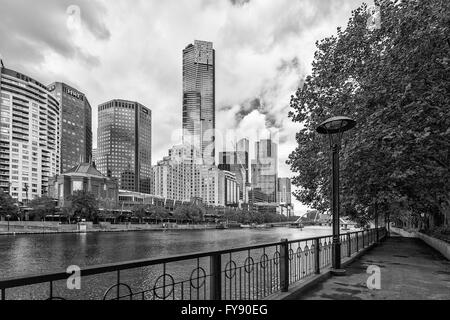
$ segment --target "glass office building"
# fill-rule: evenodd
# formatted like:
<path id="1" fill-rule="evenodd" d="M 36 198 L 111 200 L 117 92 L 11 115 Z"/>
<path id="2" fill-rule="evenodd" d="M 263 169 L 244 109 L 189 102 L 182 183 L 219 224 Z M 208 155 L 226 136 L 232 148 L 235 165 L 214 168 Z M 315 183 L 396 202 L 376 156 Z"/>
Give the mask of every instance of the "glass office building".
<path id="1" fill-rule="evenodd" d="M 34 198 L 47 193 L 48 183 L 49 178 L 60 172 L 60 107 L 59 103 L 45 85 L 21 73 L 2 67 L 0 71 L 1 84 L 0 92 L 0 188 L 10 193 L 12 197 L 25 204 Z"/>
<path id="2" fill-rule="evenodd" d="M 256 159 L 252 161 L 252 187 L 261 191 L 267 196 L 267 202 L 277 202 L 278 170 L 278 165 L 277 144 L 273 143 L 271 139 L 264 139 L 255 143 L 255 151 Z"/>
<path id="3" fill-rule="evenodd" d="M 90 162 L 92 159 L 92 115 L 91 106 L 88 100 L 84 94 L 64 83 L 56 82 L 47 87 L 54 95 L 60 104 L 61 110 L 61 132 L 60 136 L 61 154 L 61 166 L 60 171 L 63 173 L 84 162 Z"/>
<path id="4" fill-rule="evenodd" d="M 183 117 L 182 121 L 183 129 L 183 143 L 192 145 L 196 148 L 201 151 L 202 157 L 205 164 L 210 165 L 215 165 L 215 63 L 215 53 L 212 42 L 201 41 L 195 40 L 194 44 L 189 44 L 183 51 Z"/>
<path id="5" fill-rule="evenodd" d="M 96 161 L 96 165 L 101 173 L 119 179 L 119 189 L 150 194 L 152 189 L 152 167 L 151 163 L 152 133 L 152 113 L 150 109 L 139 103 L 123 100 L 113 100 L 99 105 L 98 112 L 98 135 Z"/>

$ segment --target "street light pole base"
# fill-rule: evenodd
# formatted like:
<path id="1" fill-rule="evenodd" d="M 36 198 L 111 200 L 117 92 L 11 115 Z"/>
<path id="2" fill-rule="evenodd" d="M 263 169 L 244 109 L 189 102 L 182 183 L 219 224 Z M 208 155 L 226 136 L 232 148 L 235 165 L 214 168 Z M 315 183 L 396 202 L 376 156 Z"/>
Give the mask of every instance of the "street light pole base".
<path id="1" fill-rule="evenodd" d="M 346 274 L 346 270 L 344 269 L 332 269 L 330 270 L 332 275 L 335 276 L 345 276 Z"/>

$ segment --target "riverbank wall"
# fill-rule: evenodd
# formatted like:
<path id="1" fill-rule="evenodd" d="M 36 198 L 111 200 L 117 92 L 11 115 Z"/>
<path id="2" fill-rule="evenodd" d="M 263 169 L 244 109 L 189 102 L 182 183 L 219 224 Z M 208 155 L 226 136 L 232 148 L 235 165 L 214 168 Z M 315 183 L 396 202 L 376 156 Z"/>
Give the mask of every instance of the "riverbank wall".
<path id="1" fill-rule="evenodd" d="M 156 231 L 179 230 L 196 230 L 217 229 L 216 224 L 174 224 L 170 223 L 162 224 L 113 224 L 106 222 L 102 222 L 96 225 L 91 222 L 85 222 L 86 230 L 81 231 L 78 224 L 61 224 L 58 222 L 48 222 L 18 221 L 10 222 L 0 221 L 0 235 L 36 234 L 47 234 L 70 233 L 81 233 L 104 232 L 120 232 L 143 231 Z"/>
<path id="2" fill-rule="evenodd" d="M 450 260 L 450 243 L 444 241 L 436 238 L 434 238 L 422 233 L 415 230 L 409 231 L 404 230 L 404 229 L 393 227 L 391 227 L 391 230 L 396 233 L 403 237 L 412 238 L 416 238 L 420 239 L 428 245 L 441 253 L 448 260 Z"/>

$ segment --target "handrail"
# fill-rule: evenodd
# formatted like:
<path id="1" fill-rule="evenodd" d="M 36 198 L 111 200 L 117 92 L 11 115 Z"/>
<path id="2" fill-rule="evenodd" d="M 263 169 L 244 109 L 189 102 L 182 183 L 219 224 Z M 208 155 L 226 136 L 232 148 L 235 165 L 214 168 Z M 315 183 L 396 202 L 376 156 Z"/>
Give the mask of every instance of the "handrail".
<path id="1" fill-rule="evenodd" d="M 90 266 L 80 268 L 80 276 L 86 276 L 122 270 L 131 269 L 173 262 L 209 257 L 217 255 L 228 254 L 238 252 L 258 249 L 276 246 L 279 246 L 286 243 L 291 244 L 301 241 L 304 242 L 323 239 L 332 237 L 330 235 L 322 236 L 298 239 L 294 240 L 265 243 L 257 245 L 239 247 L 230 249 L 201 252 L 179 255 L 175 255 L 162 258 L 143 259 L 124 262 L 120 262 Z M 15 277 L 0 279 L 0 289 L 4 289 L 29 285 L 36 284 L 44 282 L 62 280 L 67 279 L 70 274 L 63 272 L 55 272 L 49 273 L 31 275 Z M 376 229 L 365 230 L 345 233 L 347 235 L 357 234 Z"/>
<path id="2" fill-rule="evenodd" d="M 115 299 L 129 298 L 149 299 L 192 299 L 192 293 L 197 298 L 218 300 L 225 299 L 256 299 L 263 298 L 278 291 L 286 292 L 290 285 L 314 274 L 320 274 L 322 269 L 332 265 L 332 235 L 321 236 L 292 240 L 282 239 L 281 241 L 214 251 L 200 252 L 157 258 L 137 260 L 91 266 L 80 268 L 75 277 L 115 273 L 115 283 L 108 277 L 100 285 L 110 285 L 103 295 L 104 300 L 108 298 L 115 292 Z M 47 283 L 49 287 L 49 299 L 65 299 L 54 294 L 54 281 L 69 279 L 74 275 L 66 272 L 49 273 L 9 278 L 0 280 L 0 300 L 6 300 L 7 289 Z M 379 232 L 382 228 L 343 233 L 341 237 L 341 255 L 350 257 L 385 237 L 387 232 Z M 152 279 L 143 286 L 135 286 L 121 281 L 121 271 L 141 268 L 149 266 L 162 266 L 162 274 L 159 270 Z M 169 271 L 166 266 L 171 263 L 183 267 L 179 274 L 175 270 Z M 129 293 L 124 295 L 120 292 L 120 287 Z M 97 295 L 93 286 L 89 292 Z M 27 289 L 19 295 L 30 293 Z M 187 261 L 185 265 L 178 262 Z M 72 290 L 67 283 L 67 289 Z"/>

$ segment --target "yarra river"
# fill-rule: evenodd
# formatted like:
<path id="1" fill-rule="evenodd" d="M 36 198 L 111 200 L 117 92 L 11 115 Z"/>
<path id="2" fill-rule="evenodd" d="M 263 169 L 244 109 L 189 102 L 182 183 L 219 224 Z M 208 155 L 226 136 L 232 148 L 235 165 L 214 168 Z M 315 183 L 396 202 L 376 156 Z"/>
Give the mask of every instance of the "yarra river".
<path id="1" fill-rule="evenodd" d="M 122 232 L 75 234 L 44 234 L 30 235 L 0 236 L 0 279 L 36 274 L 65 271 L 68 266 L 75 265 L 80 267 L 142 259 L 158 258 L 175 255 L 216 250 L 220 250 L 280 241 L 283 237 L 292 240 L 318 236 L 331 235 L 331 227 L 306 227 L 302 229 L 279 227 L 281 228 L 257 229 L 238 229 L 216 230 L 181 231 L 170 230 L 157 232 Z M 13 296 L 21 299 L 25 289 L 17 288 Z M 34 298 L 35 294 L 28 295 L 34 290 L 29 289 L 25 298 Z M 81 298 L 90 298 L 88 295 Z"/>

